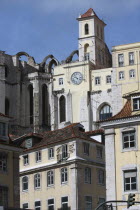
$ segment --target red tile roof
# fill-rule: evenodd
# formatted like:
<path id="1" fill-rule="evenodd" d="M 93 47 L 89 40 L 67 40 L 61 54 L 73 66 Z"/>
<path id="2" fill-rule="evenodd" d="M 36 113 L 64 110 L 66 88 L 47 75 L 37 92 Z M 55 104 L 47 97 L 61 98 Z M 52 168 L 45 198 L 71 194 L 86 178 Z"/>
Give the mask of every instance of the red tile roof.
<path id="1" fill-rule="evenodd" d="M 90 8 L 90 9 L 86 11 L 82 16 L 81 14 L 81 18 L 89 17 L 94 15 L 95 14 L 97 16 L 95 12 L 94 12 L 92 8 Z"/>
<path id="2" fill-rule="evenodd" d="M 89 131 L 85 132 L 86 134 L 90 136 L 93 135 L 100 134 L 104 134 L 104 130 L 102 129 L 96 129 L 98 130 Z"/>
<path id="3" fill-rule="evenodd" d="M 1 118 L 2 117 L 4 117 L 11 118 L 9 116 L 2 113 L 0 113 Z"/>

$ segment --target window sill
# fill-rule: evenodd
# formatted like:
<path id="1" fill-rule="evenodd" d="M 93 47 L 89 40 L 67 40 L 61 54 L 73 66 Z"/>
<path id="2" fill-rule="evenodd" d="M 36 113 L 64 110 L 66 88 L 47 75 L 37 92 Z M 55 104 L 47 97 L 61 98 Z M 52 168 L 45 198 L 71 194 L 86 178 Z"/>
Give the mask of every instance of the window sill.
<path id="1" fill-rule="evenodd" d="M 62 186 L 68 185 L 68 182 L 65 182 L 61 183 L 61 187 Z"/>
<path id="2" fill-rule="evenodd" d="M 23 190 L 22 192 L 24 193 L 28 193 L 28 190 Z"/>
<path id="3" fill-rule="evenodd" d="M 40 163 L 42 161 L 40 160 L 38 161 L 36 161 L 36 163 Z"/>
<path id="4" fill-rule="evenodd" d="M 131 190 L 129 191 L 124 191 L 123 194 L 126 195 L 131 193 L 135 193 L 133 194 L 138 193 L 138 190 Z"/>
<path id="5" fill-rule="evenodd" d="M 54 188 L 55 188 L 55 187 L 54 183 L 53 185 L 49 185 L 48 184 L 47 189 Z"/>
<path id="6" fill-rule="evenodd" d="M 33 189 L 36 190 L 37 190 L 37 191 L 42 189 L 40 188 L 42 187 L 37 187 Z"/>
<path id="7" fill-rule="evenodd" d="M 125 152 L 138 151 L 138 148 L 134 147 L 130 148 L 122 149 L 122 153 Z"/>

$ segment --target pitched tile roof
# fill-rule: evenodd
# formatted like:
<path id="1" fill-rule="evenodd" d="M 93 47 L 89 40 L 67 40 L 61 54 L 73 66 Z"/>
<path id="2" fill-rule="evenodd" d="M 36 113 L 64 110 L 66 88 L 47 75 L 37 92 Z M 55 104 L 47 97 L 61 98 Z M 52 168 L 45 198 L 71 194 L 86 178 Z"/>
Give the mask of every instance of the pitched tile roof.
<path id="1" fill-rule="evenodd" d="M 100 134 L 104 134 L 104 130 L 102 129 L 96 129 L 98 130 L 89 131 L 85 132 L 86 134 L 90 136 L 93 135 Z"/>
<path id="2" fill-rule="evenodd" d="M 78 123 L 74 123 L 72 124 L 67 126 L 67 127 L 60 129 L 52 131 L 46 132 L 44 132 L 38 135 L 41 137 L 42 135 L 42 137 L 41 141 L 34 145 L 32 148 L 26 150 L 31 150 L 37 148 L 44 147 L 53 144 L 66 141 L 66 140 L 77 139 L 75 138 L 91 141 L 100 144 L 102 144 L 101 143 L 95 140 L 90 138 L 89 135 L 86 134 L 86 132 L 80 131 L 80 126 L 82 126 L 82 125 Z M 26 135 L 22 137 L 17 138 L 16 141 L 17 141 L 21 138 L 22 141 L 20 142 L 23 142 L 23 138 L 26 139 L 26 137 L 30 135 L 34 136 L 33 132 L 32 134 Z"/>
<path id="3" fill-rule="evenodd" d="M 94 12 L 92 8 L 88 9 L 82 16 L 81 14 L 81 18 L 89 17 L 95 15 L 97 16 L 95 12 Z"/>

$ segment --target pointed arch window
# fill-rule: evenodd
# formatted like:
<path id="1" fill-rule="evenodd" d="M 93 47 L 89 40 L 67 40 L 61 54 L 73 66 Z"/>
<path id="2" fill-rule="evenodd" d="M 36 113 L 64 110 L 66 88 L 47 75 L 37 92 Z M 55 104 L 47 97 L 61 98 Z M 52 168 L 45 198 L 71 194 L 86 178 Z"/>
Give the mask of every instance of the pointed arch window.
<path id="1" fill-rule="evenodd" d="M 42 124 L 44 125 L 48 125 L 49 123 L 49 102 L 48 89 L 46 85 L 44 84 L 42 87 Z"/>
<path id="2" fill-rule="evenodd" d="M 33 86 L 31 85 L 30 84 L 28 88 L 29 92 L 29 112 L 30 120 L 30 124 L 33 124 Z"/>
<path id="3" fill-rule="evenodd" d="M 86 22 L 85 27 L 85 35 L 89 34 L 89 26 Z"/>
<path id="4" fill-rule="evenodd" d="M 109 119 L 107 118 L 112 117 L 112 108 L 108 105 L 104 105 L 101 109 L 99 115 L 99 119 L 102 120 Z"/>
<path id="5" fill-rule="evenodd" d="M 59 100 L 60 112 L 60 123 L 66 121 L 66 110 L 65 112 L 66 106 L 65 108 L 66 104 L 66 101 L 64 96 L 61 96 Z"/>

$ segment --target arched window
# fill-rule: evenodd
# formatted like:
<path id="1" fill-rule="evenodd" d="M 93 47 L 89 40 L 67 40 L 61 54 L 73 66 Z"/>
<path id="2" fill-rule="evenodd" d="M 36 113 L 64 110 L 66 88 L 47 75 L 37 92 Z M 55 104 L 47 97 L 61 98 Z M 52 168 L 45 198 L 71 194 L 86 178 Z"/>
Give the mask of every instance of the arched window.
<path id="1" fill-rule="evenodd" d="M 10 105 L 9 99 L 7 97 L 5 100 L 5 115 L 9 115 Z"/>
<path id="2" fill-rule="evenodd" d="M 34 177 L 34 188 L 37 189 L 35 188 L 40 188 L 41 184 L 40 183 L 40 174 L 38 173 L 39 174 L 35 174 Z"/>
<path id="3" fill-rule="evenodd" d="M 108 119 L 108 118 L 112 116 L 112 108 L 108 105 L 104 105 L 101 109 L 99 115 L 99 119 L 102 120 Z"/>
<path id="4" fill-rule="evenodd" d="M 86 22 L 85 27 L 85 35 L 89 34 L 89 26 Z"/>
<path id="5" fill-rule="evenodd" d="M 90 58 L 90 53 L 89 44 L 85 44 L 84 47 L 84 54 L 85 60 L 89 60 Z"/>
<path id="6" fill-rule="evenodd" d="M 59 100 L 60 112 L 60 122 L 62 122 L 66 121 L 65 107 L 66 103 L 65 101 L 65 97 L 63 96 L 61 96 Z"/>
<path id="7" fill-rule="evenodd" d="M 49 100 L 48 93 L 48 89 L 46 85 L 43 85 L 42 88 L 42 124 L 44 125 L 48 125 L 49 123 Z"/>
<path id="8" fill-rule="evenodd" d="M 33 86 L 31 85 L 30 84 L 28 88 L 29 92 L 29 112 L 30 120 L 30 124 L 33 124 Z"/>
<path id="9" fill-rule="evenodd" d="M 50 171 L 48 171 L 47 174 L 47 186 L 50 186 L 54 184 L 54 174 L 52 170 Z"/>
<path id="10" fill-rule="evenodd" d="M 68 181 L 68 173 L 67 168 L 62 168 L 61 171 L 61 183 L 64 183 Z"/>
<path id="11" fill-rule="evenodd" d="M 28 178 L 29 177 L 25 176 L 22 178 L 22 189 L 23 191 L 27 191 L 28 189 Z"/>

